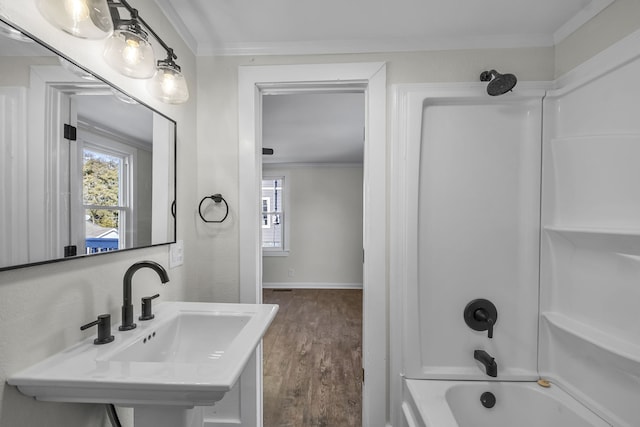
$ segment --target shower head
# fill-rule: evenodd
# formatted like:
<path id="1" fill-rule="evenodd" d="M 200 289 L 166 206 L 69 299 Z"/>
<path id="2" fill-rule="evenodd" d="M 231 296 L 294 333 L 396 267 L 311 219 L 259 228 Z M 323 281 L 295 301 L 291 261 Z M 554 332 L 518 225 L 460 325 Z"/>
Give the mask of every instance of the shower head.
<path id="1" fill-rule="evenodd" d="M 489 71 L 483 71 L 480 76 L 480 81 L 488 81 L 487 92 L 489 95 L 494 96 L 502 95 L 514 88 L 517 82 L 516 76 L 512 74 L 501 74 L 494 70 Z"/>

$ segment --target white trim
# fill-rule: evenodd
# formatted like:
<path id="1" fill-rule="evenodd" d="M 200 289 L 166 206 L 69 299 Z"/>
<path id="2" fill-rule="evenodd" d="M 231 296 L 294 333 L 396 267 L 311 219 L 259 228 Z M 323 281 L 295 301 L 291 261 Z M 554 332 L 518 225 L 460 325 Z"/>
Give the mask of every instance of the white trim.
<path id="1" fill-rule="evenodd" d="M 386 66 L 378 64 L 378 69 L 370 71 L 366 96 L 366 117 L 364 157 L 364 202 L 363 231 L 364 251 L 363 286 L 367 286 L 363 295 L 363 364 L 365 371 L 363 387 L 363 426 L 371 427 L 384 425 L 388 418 L 388 388 L 387 381 L 388 363 L 387 356 L 390 351 L 387 340 L 388 323 L 387 278 L 388 250 L 387 211 L 384 207 L 388 206 L 387 185 L 386 72 Z"/>
<path id="2" fill-rule="evenodd" d="M 381 232 L 380 224 L 387 224 L 386 211 L 379 206 L 387 206 L 386 174 L 386 63 L 348 63 L 344 64 L 317 64 L 278 66 L 240 66 L 238 78 L 239 138 L 239 210 L 240 302 L 261 302 L 261 284 L 260 223 L 258 214 L 259 184 L 262 174 L 261 147 L 261 89 L 280 85 L 290 87 L 292 83 L 302 83 L 301 87 L 312 85 L 318 87 L 339 83 L 364 88 L 366 95 L 367 130 L 365 139 L 364 170 L 364 223 L 363 242 L 366 254 L 363 274 L 366 291 L 363 296 L 363 363 L 365 370 L 366 380 L 363 385 L 363 426 L 371 427 L 384 426 L 387 418 L 387 327 L 387 238 L 387 232 Z"/>
<path id="3" fill-rule="evenodd" d="M 187 26 L 180 17 L 180 13 L 177 13 L 170 0 L 156 0 L 155 2 L 176 31 L 180 36 L 191 51 L 192 53 L 196 54 L 198 44 L 197 41 Z"/>
<path id="4" fill-rule="evenodd" d="M 146 141 L 129 136 L 123 135 L 120 131 L 109 129 L 103 125 L 96 123 L 91 120 L 83 119 L 78 119 L 78 128 L 83 127 L 88 131 L 95 135 L 99 135 L 105 138 L 115 141 L 149 152 L 153 152 L 153 141 Z"/>
<path id="5" fill-rule="evenodd" d="M 263 289 L 363 289 L 363 283 L 340 283 L 318 282 L 265 282 L 263 285 Z"/>
<path id="6" fill-rule="evenodd" d="M 269 248 L 263 248 L 262 256 L 265 257 L 265 256 L 270 257 L 285 257 L 289 256 L 290 252 L 289 250 L 265 250 Z"/>
<path id="7" fill-rule="evenodd" d="M 339 54 L 426 51 L 506 48 L 550 47 L 554 45 L 553 36 L 544 34 L 521 35 L 520 34 L 500 36 L 480 36 L 437 38 L 438 37 L 370 39 L 279 42 L 249 42 L 227 43 L 216 45 L 209 43 L 197 44 L 196 56 L 294 55 Z"/>
<path id="8" fill-rule="evenodd" d="M 320 168 L 363 168 L 363 163 L 358 162 L 348 163 L 336 163 L 332 162 L 324 163 L 306 163 L 302 162 L 286 163 L 271 163 L 263 162 L 263 171 L 268 171 L 270 174 L 273 170 L 286 169 L 297 169 Z"/>

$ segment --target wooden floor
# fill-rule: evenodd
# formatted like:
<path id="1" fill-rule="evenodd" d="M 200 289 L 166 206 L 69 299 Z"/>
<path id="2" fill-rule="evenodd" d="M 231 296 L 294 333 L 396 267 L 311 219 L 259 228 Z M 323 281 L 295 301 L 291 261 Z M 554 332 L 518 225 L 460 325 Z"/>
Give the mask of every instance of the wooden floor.
<path id="1" fill-rule="evenodd" d="M 265 289 L 263 293 L 263 302 L 279 304 L 279 312 L 264 338 L 264 427 L 280 427 L 284 426 L 299 427 L 358 427 L 362 426 L 361 415 L 362 369 L 361 360 L 362 336 L 362 290 L 304 290 L 296 289 L 288 291 Z"/>

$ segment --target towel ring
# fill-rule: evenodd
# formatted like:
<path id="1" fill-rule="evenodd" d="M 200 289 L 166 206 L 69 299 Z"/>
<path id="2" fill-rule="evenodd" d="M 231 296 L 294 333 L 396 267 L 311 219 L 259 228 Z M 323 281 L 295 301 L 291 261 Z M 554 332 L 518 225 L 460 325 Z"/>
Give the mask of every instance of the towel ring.
<path id="1" fill-rule="evenodd" d="M 210 196 L 205 197 L 201 200 L 198 208 L 199 214 L 202 220 L 206 223 L 220 223 L 224 221 L 227 217 L 229 213 L 229 207 L 226 201 L 221 194 L 217 193 Z M 226 211 L 224 217 L 219 220 L 207 220 L 204 216 L 202 210 L 202 206 L 205 200 L 210 199 L 217 204 L 224 201 Z"/>

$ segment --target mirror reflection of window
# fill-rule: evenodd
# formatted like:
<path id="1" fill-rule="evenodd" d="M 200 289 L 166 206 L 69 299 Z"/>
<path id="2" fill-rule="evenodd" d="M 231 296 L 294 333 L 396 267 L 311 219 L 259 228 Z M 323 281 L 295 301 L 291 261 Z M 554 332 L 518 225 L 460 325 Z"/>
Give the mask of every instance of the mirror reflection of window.
<path id="1" fill-rule="evenodd" d="M 85 147 L 83 151 L 83 190 L 83 199 L 85 238 L 85 253 L 95 253 L 124 248 L 125 244 L 124 240 L 125 234 L 121 225 L 127 222 L 126 216 L 131 203 L 122 184 L 128 181 L 129 169 L 128 154 L 113 155 L 91 147 Z"/>
<path id="2" fill-rule="evenodd" d="M 143 240 L 149 241 L 150 227 L 143 231 L 138 224 L 138 216 L 142 215 L 146 217 L 150 216 L 151 181 L 151 153 L 128 143 L 126 138 L 112 133 L 103 132 L 81 123 L 78 130 L 76 170 L 71 172 L 82 184 L 71 188 L 78 192 L 71 195 L 71 200 L 75 201 L 72 225 L 74 235 L 79 247 L 85 249 L 77 251 L 87 254 L 106 252 L 113 250 L 135 247 Z"/>

